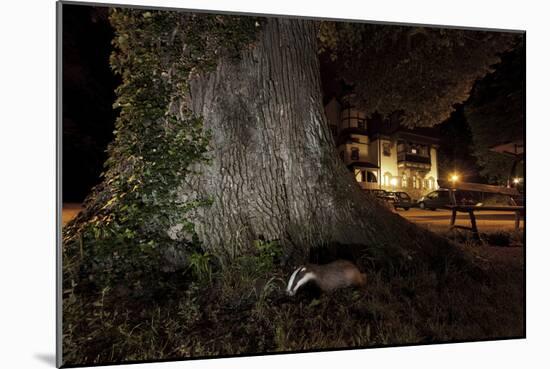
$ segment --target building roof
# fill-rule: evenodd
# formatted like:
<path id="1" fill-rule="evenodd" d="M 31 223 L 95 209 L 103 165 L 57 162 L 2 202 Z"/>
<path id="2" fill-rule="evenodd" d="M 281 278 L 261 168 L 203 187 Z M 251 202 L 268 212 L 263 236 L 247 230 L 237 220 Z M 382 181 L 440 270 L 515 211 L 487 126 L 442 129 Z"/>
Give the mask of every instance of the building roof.
<path id="1" fill-rule="evenodd" d="M 366 129 L 361 129 L 352 127 L 342 129 L 339 133 L 339 138 L 338 143 L 342 143 L 347 135 L 352 134 L 360 134 L 367 135 L 372 138 L 385 136 L 389 138 L 408 140 L 420 143 L 431 144 L 438 144 L 440 135 L 438 126 L 432 127 L 425 127 L 407 128 L 401 125 L 400 113 L 397 112 L 384 119 L 378 112 L 373 114 L 367 118 L 367 125 Z M 335 97 L 330 100 L 328 104 L 335 102 L 341 105 L 350 97 L 349 93 L 343 97 L 337 98 Z M 340 122 L 329 122 L 331 123 L 340 124 Z"/>
<path id="2" fill-rule="evenodd" d="M 433 130 L 423 127 L 421 128 L 411 129 L 401 128 L 393 134 L 398 139 L 408 140 L 420 143 L 429 144 L 439 144 L 439 137 L 436 136 L 437 129 L 434 128 Z"/>
<path id="3" fill-rule="evenodd" d="M 417 127 L 412 129 L 402 126 L 398 118 L 392 117 L 383 120 L 380 115 L 374 114 L 368 121 L 369 134 L 371 137 L 380 136 L 394 137 L 398 139 L 402 139 L 416 141 L 421 141 L 426 143 L 437 144 L 439 141 L 439 129 L 436 127 Z"/>

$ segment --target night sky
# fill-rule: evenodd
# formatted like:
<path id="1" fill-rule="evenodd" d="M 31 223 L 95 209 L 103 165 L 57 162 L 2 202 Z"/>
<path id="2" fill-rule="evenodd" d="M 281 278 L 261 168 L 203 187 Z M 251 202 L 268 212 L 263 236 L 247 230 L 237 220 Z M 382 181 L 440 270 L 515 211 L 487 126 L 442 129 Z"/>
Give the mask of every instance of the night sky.
<path id="1" fill-rule="evenodd" d="M 108 144 L 113 138 L 113 128 L 117 113 L 112 107 L 115 97 L 114 91 L 120 80 L 111 73 L 109 62 L 113 32 L 108 19 L 108 9 L 75 5 L 63 5 L 63 169 L 63 202 L 81 202 L 93 186 L 99 182 L 99 176 L 103 168 L 103 163 L 107 157 L 105 151 Z"/>

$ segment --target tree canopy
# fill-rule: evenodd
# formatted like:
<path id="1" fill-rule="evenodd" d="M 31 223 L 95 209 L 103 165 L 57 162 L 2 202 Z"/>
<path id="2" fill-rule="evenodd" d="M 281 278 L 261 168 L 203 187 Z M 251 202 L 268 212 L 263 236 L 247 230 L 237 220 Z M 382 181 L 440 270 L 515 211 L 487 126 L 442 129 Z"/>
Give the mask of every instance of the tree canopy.
<path id="1" fill-rule="evenodd" d="M 321 43 L 321 52 L 326 54 L 336 73 L 346 84 L 352 86 L 356 102 L 369 114 L 376 112 L 386 115 L 401 111 L 403 124 L 409 126 L 431 126 L 446 120 L 454 109 L 454 105 L 467 100 L 474 82 L 493 69 L 490 67 L 499 61 L 499 53 L 510 49 L 516 36 L 512 33 L 423 27 L 393 26 L 377 24 L 339 22 L 326 22 L 321 23 L 319 35 Z"/>
<path id="2" fill-rule="evenodd" d="M 495 67 L 495 72 L 488 75 L 477 83 L 473 89 L 470 99 L 466 102 L 464 112 L 473 136 L 473 152 L 481 169 L 481 174 L 487 177 L 492 182 L 503 182 L 507 180 L 513 164 L 513 159 L 506 155 L 491 151 L 490 148 L 503 143 L 524 141 L 525 113 L 524 114 L 525 52 L 523 42 L 520 42 L 513 50 L 503 55 L 502 63 Z"/>

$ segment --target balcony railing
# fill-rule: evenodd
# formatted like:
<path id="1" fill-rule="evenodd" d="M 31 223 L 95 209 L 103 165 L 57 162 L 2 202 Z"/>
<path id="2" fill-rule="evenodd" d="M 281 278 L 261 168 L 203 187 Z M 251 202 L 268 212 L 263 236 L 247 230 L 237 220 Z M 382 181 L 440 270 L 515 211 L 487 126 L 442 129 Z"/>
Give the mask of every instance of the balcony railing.
<path id="1" fill-rule="evenodd" d="M 424 156 L 416 154 L 401 152 L 402 153 L 398 153 L 397 158 L 398 162 L 405 162 L 416 163 L 427 164 L 431 164 L 431 160 L 429 156 Z"/>

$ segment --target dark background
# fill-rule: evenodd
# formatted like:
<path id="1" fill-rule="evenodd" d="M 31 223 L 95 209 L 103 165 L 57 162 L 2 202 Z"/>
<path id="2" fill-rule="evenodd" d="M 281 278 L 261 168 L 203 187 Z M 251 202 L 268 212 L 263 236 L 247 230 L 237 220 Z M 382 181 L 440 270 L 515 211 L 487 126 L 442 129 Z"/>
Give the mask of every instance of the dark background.
<path id="1" fill-rule="evenodd" d="M 93 186 L 99 182 L 104 162 L 107 157 L 105 150 L 113 137 L 114 122 L 118 112 L 112 108 L 115 97 L 115 88 L 120 82 L 118 77 L 114 76 L 110 69 L 109 60 L 111 49 L 111 41 L 114 34 L 108 19 L 108 8 L 64 4 L 63 9 L 63 54 L 62 61 L 63 119 L 62 179 L 63 187 L 63 202 L 81 202 Z"/>

